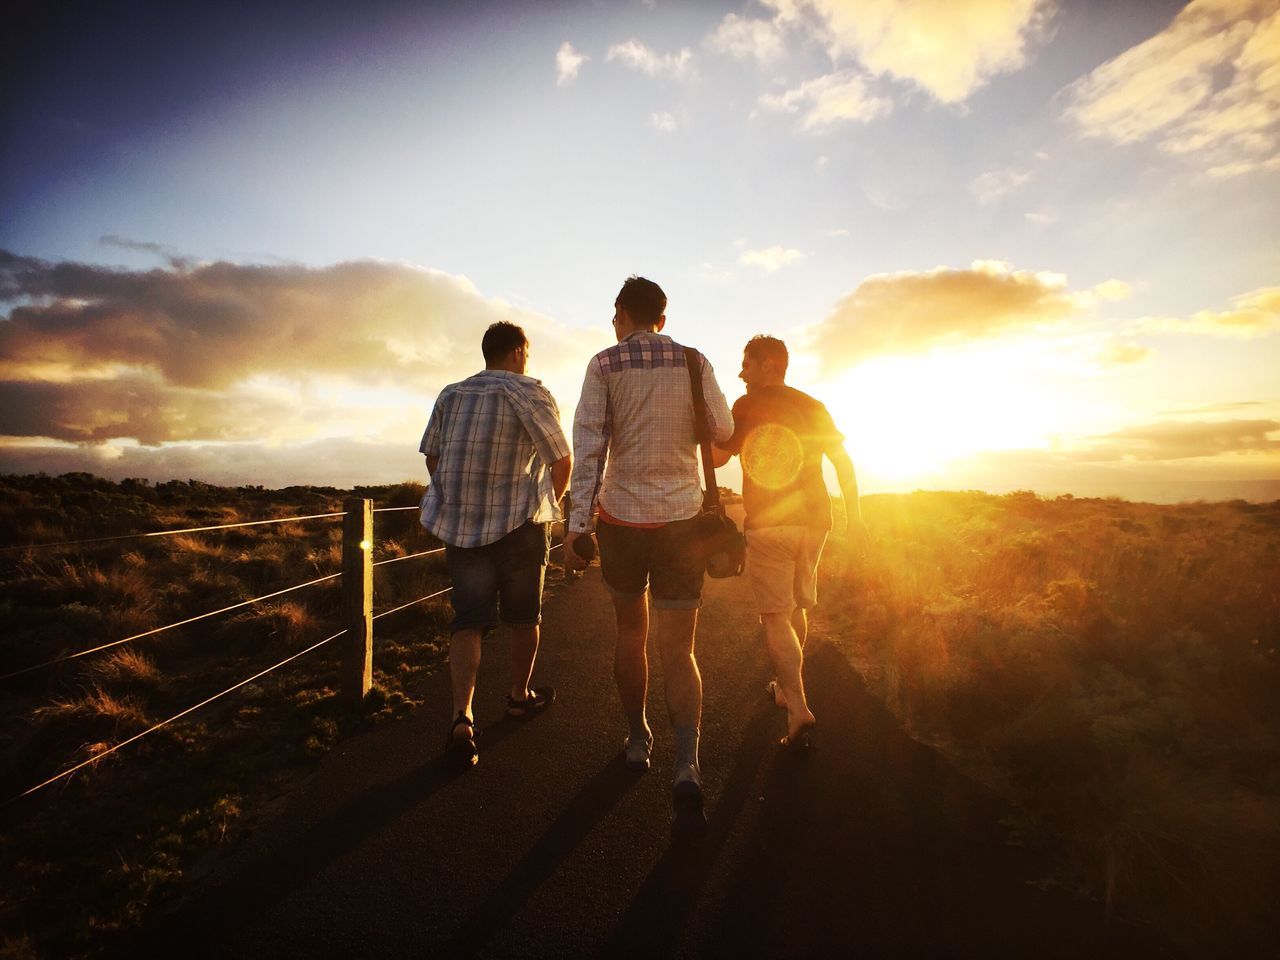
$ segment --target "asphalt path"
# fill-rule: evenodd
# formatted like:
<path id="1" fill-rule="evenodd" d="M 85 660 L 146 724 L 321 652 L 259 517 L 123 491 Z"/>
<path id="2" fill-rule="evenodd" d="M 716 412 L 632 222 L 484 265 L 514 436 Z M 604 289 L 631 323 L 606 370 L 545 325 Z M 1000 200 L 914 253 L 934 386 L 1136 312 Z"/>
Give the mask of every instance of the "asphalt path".
<path id="1" fill-rule="evenodd" d="M 619 759 L 625 728 L 612 679 L 613 617 L 595 566 L 580 581 L 560 584 L 545 604 L 543 643 L 534 681 L 556 685 L 560 698 L 546 713 L 525 722 L 505 719 L 506 642 L 500 631 L 486 642 L 477 695 L 480 763 L 462 775 L 448 773 L 439 759 L 450 717 L 447 671 L 431 679 L 426 704 L 407 718 L 348 741 L 326 759 L 318 773 L 221 866 L 181 911 L 161 925 L 142 952 L 211 957 L 818 957 L 1135 957 L 1176 955 L 1147 932 L 1104 921 L 1099 906 L 1035 884 L 1045 867 L 1008 839 L 1002 800 L 955 771 L 940 754 L 908 737 L 882 703 L 872 696 L 818 616 L 806 659 L 806 681 L 818 724 L 808 756 L 794 757 L 778 748 L 786 717 L 764 693 L 769 671 L 746 580 L 708 581 L 695 647 L 705 683 L 701 757 L 710 826 L 708 836 L 688 847 L 669 840 L 672 741 L 663 703 L 661 666 L 651 644 L 650 713 L 656 739 L 653 770 L 630 773 Z"/>

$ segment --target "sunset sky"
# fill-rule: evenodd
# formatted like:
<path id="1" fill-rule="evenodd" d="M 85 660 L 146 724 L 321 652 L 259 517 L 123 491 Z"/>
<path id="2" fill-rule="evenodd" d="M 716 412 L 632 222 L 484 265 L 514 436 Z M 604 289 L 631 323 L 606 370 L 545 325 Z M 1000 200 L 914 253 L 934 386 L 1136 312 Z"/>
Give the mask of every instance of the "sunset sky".
<path id="1" fill-rule="evenodd" d="M 426 479 L 416 446 L 438 390 L 480 369 L 480 333 L 499 318 L 523 324 L 531 339 L 531 371 L 553 390 L 569 431 L 586 360 L 611 340 L 612 299 L 629 273 L 659 281 L 669 296 L 667 333 L 707 353 L 731 402 L 740 394 L 741 345 L 756 332 L 782 336 L 793 349 L 791 383 L 825 400 L 843 431 L 866 493 L 936 486 L 1144 497 L 1280 496 L 1280 0 L 767 0 L 760 2 L 598 1 L 553 3 L 68 4 L 0 40 L 5 69 L 0 134 L 0 472 L 66 472 L 277 485 Z"/>

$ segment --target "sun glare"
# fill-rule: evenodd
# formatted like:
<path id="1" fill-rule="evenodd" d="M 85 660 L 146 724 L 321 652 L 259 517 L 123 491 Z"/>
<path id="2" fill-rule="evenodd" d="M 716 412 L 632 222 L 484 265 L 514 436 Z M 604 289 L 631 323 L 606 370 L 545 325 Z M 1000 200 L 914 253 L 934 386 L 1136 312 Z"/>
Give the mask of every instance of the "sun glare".
<path id="1" fill-rule="evenodd" d="M 814 392 L 824 400 L 847 438 L 847 446 L 861 474 L 881 483 L 900 484 L 943 475 L 949 462 L 986 451 L 1050 447 L 1052 438 L 1072 419 L 1070 400 L 1063 391 L 1044 379 L 1045 370 L 1034 347 L 1012 347 L 946 351 L 911 357 L 877 358 L 863 363 Z"/>

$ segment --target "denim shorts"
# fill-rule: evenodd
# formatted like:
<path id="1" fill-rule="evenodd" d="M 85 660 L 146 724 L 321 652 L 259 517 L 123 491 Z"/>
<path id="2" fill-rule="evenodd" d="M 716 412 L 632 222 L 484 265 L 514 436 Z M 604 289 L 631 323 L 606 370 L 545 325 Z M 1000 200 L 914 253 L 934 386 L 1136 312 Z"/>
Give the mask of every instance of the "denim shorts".
<path id="1" fill-rule="evenodd" d="M 494 543 L 472 548 L 463 548 L 446 544 L 446 562 L 453 586 L 450 596 L 455 615 L 451 625 L 451 632 L 469 629 L 480 629 L 486 633 L 500 622 L 515 626 L 536 626 L 541 622 L 541 603 L 545 572 L 549 551 L 549 525 L 529 520 Z"/>
<path id="2" fill-rule="evenodd" d="M 604 582 L 613 595 L 627 597 L 642 595 L 647 588 L 651 591 L 654 608 L 695 609 L 700 607 L 705 563 L 698 550 L 693 528 L 693 519 L 671 522 L 659 528 L 638 528 L 603 522 L 597 524 L 596 532 Z"/>

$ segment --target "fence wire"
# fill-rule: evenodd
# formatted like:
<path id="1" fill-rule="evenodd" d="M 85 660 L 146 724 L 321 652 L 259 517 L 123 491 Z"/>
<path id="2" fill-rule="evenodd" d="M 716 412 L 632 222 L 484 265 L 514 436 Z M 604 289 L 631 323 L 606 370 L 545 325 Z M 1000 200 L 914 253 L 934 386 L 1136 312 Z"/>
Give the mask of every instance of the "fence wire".
<path id="1" fill-rule="evenodd" d="M 345 629 L 310 646 L 208 698 L 110 747 L 104 751 L 73 766 L 5 801 L 6 806 L 61 780 L 68 778 L 81 769 L 107 757 L 125 747 L 227 695 L 347 633 Z"/>
<path id="2" fill-rule="evenodd" d="M 336 633 L 171 716 L 85 760 L 6 800 L 0 806 L 7 806 L 71 776 L 80 770 L 108 757 L 121 749 L 190 714 L 346 634 L 348 630 L 344 629 Z M 137 635 L 0 676 L 0 680 L 26 673 L 60 662 L 80 657 L 144 637 L 290 592 L 338 578 L 342 574 L 334 574 L 260 597 Z M 412 606 L 444 595 L 452 591 L 451 586 L 381 612 L 371 618 L 375 621 Z M 381 562 L 388 563 L 442 552 L 444 548 Z M 564 545 L 562 541 L 549 548 L 553 551 Z"/>
<path id="3" fill-rule="evenodd" d="M 88 649 L 54 658 L 38 664 L 0 675 L 0 681 L 5 680 L 60 663 L 79 658 L 169 630 L 254 604 L 301 589 L 341 578 L 341 572 L 283 589 L 275 592 L 211 611 L 180 621 Z"/>
<path id="4" fill-rule="evenodd" d="M 376 567 L 392 563 L 438 554 L 445 552 L 445 548 L 442 547 L 405 556 L 392 558 L 372 563 L 371 566 Z"/>
<path id="5" fill-rule="evenodd" d="M 318 519 L 324 519 L 345 516 L 342 512 L 292 517 L 169 530 L 47 543 L 5 546 L 0 548 L 0 553 L 111 542 L 134 539 L 152 538 L 199 532 L 205 532 L 243 527 L 304 521 Z"/>

